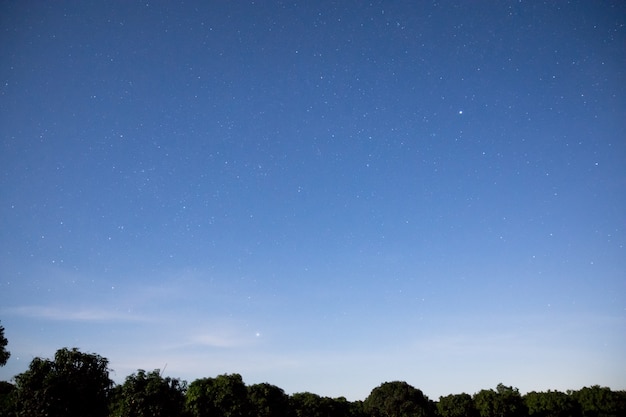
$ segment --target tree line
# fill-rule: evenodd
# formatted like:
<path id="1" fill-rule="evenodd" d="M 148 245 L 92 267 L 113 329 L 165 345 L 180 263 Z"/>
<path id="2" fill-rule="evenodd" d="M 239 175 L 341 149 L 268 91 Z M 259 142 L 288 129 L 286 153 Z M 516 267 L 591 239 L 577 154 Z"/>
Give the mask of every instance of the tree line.
<path id="1" fill-rule="evenodd" d="M 266 383 L 246 385 L 240 374 L 227 374 L 198 379 L 190 383 L 162 375 L 159 370 L 148 371 L 139 370 L 126 378 L 124 384 L 114 384 L 109 375 L 108 360 L 100 355 L 82 352 L 75 348 L 62 348 L 56 352 L 53 359 L 34 358 L 26 371 L 14 377 L 14 383 L 0 381 L 0 416 L 15 417 L 288 417 L 569 417 L 626 417 L 626 391 L 613 391 L 607 387 L 593 386 L 567 392 L 551 391 L 520 394 L 518 389 L 500 384 L 495 389 L 484 389 L 472 395 L 464 393 L 441 396 L 438 401 L 431 400 L 420 390 L 403 381 L 386 382 L 373 389 L 364 401 L 348 401 L 345 397 L 331 398 L 307 392 L 288 395 L 279 387 Z M 0 366 L 4 365 L 9 354 L 4 348 L 6 344 L 0 325 Z"/>

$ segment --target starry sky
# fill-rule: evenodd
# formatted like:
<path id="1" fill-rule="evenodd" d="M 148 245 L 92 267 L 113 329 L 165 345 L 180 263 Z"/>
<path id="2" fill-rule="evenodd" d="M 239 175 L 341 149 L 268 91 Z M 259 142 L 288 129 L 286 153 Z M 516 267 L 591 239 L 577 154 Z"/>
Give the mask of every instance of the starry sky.
<path id="1" fill-rule="evenodd" d="M 626 390 L 626 6 L 620 1 L 200 1 L 65 1 L 1 2 L 0 11 L 0 317 L 12 356 L 0 374 L 4 381 L 25 370 L 34 357 L 50 357 L 61 347 L 75 347 L 107 357 L 116 383 L 138 369 L 165 369 L 167 375 L 189 380 L 239 372 L 247 384 L 269 382 L 291 393 L 304 391 L 363 400 L 381 382 L 404 379 L 431 398 L 494 387 L 500 382 L 527 390 L 574 389 L 595 384 Z"/>

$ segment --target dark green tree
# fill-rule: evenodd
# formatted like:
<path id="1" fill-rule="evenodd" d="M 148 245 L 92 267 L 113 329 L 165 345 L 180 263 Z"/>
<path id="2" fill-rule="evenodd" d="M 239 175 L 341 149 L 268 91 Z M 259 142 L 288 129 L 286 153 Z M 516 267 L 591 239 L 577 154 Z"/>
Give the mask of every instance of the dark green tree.
<path id="1" fill-rule="evenodd" d="M 528 416 L 533 417 L 581 417 L 581 413 L 580 406 L 572 396 L 562 392 L 550 390 L 546 392 L 531 392 L 526 394 L 523 398 L 528 411 Z"/>
<path id="2" fill-rule="evenodd" d="M 290 398 L 290 413 L 291 417 L 357 417 L 359 415 L 355 407 L 343 397 L 335 398 L 325 397 L 307 392 L 293 394 Z"/>
<path id="3" fill-rule="evenodd" d="M 158 369 L 148 373 L 143 370 L 139 370 L 134 374 L 128 376 L 123 385 L 116 387 L 111 408 L 112 416 L 119 417 L 160 417 L 179 416 L 183 413 L 186 388 L 186 382 L 167 377 L 162 377 Z"/>
<path id="4" fill-rule="evenodd" d="M 14 416 L 15 414 L 16 401 L 15 398 L 16 393 L 16 389 L 14 385 L 6 381 L 0 381 L 0 416 Z"/>
<path id="5" fill-rule="evenodd" d="M 0 366 L 5 366 L 10 356 L 10 353 L 6 348 L 8 341 L 4 334 L 4 328 L 1 324 L 0 327 Z"/>
<path id="6" fill-rule="evenodd" d="M 463 393 L 461 394 L 453 394 L 443 397 L 445 396 L 440 397 L 437 407 L 440 417 L 478 417 L 479 415 L 472 398 L 469 394 Z"/>
<path id="7" fill-rule="evenodd" d="M 189 384 L 186 397 L 186 409 L 192 417 L 247 417 L 249 412 L 248 392 L 240 374 L 231 374 L 229 375 L 221 375 L 214 378 L 205 378 L 196 380 Z"/>
<path id="8" fill-rule="evenodd" d="M 353 417 L 366 417 L 367 415 L 365 411 L 364 405 L 364 401 L 358 400 L 350 402 L 350 416 Z"/>
<path id="9" fill-rule="evenodd" d="M 491 390 L 482 390 L 477 393 L 473 397 L 476 409 L 481 417 L 523 417 L 528 413 L 522 397 L 517 388 L 507 387 L 500 383 L 497 387 L 495 391 Z"/>
<path id="10" fill-rule="evenodd" d="M 475 406 L 478 412 L 480 417 L 493 417 L 497 416 L 496 411 L 497 396 L 496 392 L 492 389 L 488 390 L 484 389 L 474 394 L 473 398 Z"/>
<path id="11" fill-rule="evenodd" d="M 27 371 L 15 377 L 16 384 L 18 413 L 22 417 L 105 417 L 108 413 L 108 395 L 113 383 L 109 378 L 108 360 L 98 355 L 82 353 L 75 348 L 71 349 L 63 348 L 56 352 L 54 360 L 36 358 L 31 362 Z"/>
<path id="12" fill-rule="evenodd" d="M 289 398 L 281 388 L 267 383 L 258 383 L 247 387 L 248 391 L 248 398 L 252 415 L 258 417 L 287 417 L 289 410 Z"/>
<path id="13" fill-rule="evenodd" d="M 307 392 L 298 393 L 292 394 L 289 399 L 290 409 L 292 417 L 326 417 L 327 413 L 322 397 L 316 394 Z"/>
<path id="14" fill-rule="evenodd" d="M 325 397 L 327 403 L 329 408 L 329 415 L 335 417 L 362 417 L 360 403 L 354 403 L 350 402 L 344 397 L 331 398 Z"/>
<path id="15" fill-rule="evenodd" d="M 572 397 L 577 401 L 581 408 L 583 417 L 621 417 L 626 416 L 626 391 L 613 391 L 606 387 L 600 387 L 598 384 L 590 387 L 585 387 L 580 390 L 571 393 Z"/>
<path id="16" fill-rule="evenodd" d="M 364 402 L 364 408 L 366 413 L 373 417 L 426 417 L 434 415 L 433 406 L 421 390 L 415 388 L 405 382 L 399 381 L 382 383 L 379 387 L 374 388 Z"/>

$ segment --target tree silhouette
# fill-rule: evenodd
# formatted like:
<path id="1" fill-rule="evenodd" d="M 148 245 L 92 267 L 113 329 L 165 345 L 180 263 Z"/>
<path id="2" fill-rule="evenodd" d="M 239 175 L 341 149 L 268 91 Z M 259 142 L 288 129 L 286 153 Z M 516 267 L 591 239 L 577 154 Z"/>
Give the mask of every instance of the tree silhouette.
<path id="1" fill-rule="evenodd" d="M 17 392 L 18 413 L 22 417 L 104 417 L 108 415 L 108 394 L 113 382 L 109 379 L 108 360 L 98 355 L 82 353 L 75 348 L 71 349 L 63 348 L 56 352 L 54 360 L 35 358 L 31 363 L 27 371 L 15 377 Z"/>
<path id="2" fill-rule="evenodd" d="M 186 408 L 192 417 L 211 417 L 215 416 L 230 417 L 247 417 L 249 410 L 248 392 L 240 374 L 233 374 L 231 375 L 220 375 L 215 378 L 208 378 L 198 379 L 194 381 L 189 385 L 186 398 Z"/>
<path id="3" fill-rule="evenodd" d="M 267 383 L 261 383 L 248 386 L 248 396 L 252 412 L 252 415 L 259 417 L 287 417 L 289 409 L 289 398 L 281 388 Z"/>
<path id="4" fill-rule="evenodd" d="M 183 412 L 186 387 L 186 383 L 174 378 L 162 377 L 158 369 L 148 373 L 143 370 L 139 370 L 134 374 L 128 376 L 123 385 L 116 387 L 111 409 L 117 417 L 166 417 L 179 415 Z"/>
<path id="5" fill-rule="evenodd" d="M 422 391 L 413 387 L 407 383 L 402 381 L 395 381 L 381 384 L 378 388 L 374 388 L 364 403 L 366 413 L 373 417 L 427 417 L 435 414 L 428 399 L 423 395 Z"/>
<path id="6" fill-rule="evenodd" d="M 446 396 L 442 396 L 437 404 L 437 408 L 441 417 L 478 417 L 479 415 L 475 407 L 474 402 L 469 394 L 464 393 L 460 394 L 453 394 Z"/>
<path id="7" fill-rule="evenodd" d="M 1 324 L 0 327 L 0 366 L 5 366 L 10 356 L 10 352 L 6 349 L 8 342 L 7 338 L 4 335 L 4 328 Z"/>

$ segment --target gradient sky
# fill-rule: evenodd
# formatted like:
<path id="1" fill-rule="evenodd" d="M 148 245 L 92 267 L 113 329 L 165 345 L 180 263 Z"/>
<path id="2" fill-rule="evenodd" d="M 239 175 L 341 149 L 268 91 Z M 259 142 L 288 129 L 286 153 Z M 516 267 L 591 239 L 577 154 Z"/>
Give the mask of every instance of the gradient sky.
<path id="1" fill-rule="evenodd" d="M 35 356 L 52 357 L 57 348 L 74 347 L 108 357 L 116 383 L 138 369 L 164 369 L 167 375 L 188 380 L 239 372 L 247 384 L 269 382 L 291 393 L 305 391 L 362 400 L 383 381 L 405 380 L 435 400 L 441 395 L 493 388 L 500 382 L 527 390 L 575 389 L 596 384 L 626 390 L 626 5 L 621 1 L 339 1 L 77 1 L 0 2 L 0 317 L 12 356 L 0 375 L 5 381 L 24 371 Z"/>

